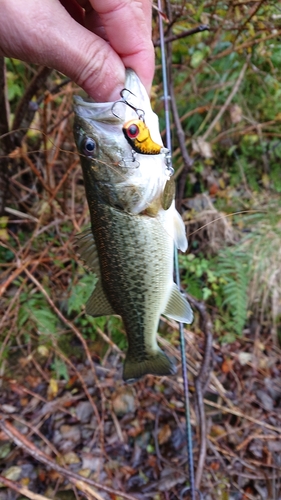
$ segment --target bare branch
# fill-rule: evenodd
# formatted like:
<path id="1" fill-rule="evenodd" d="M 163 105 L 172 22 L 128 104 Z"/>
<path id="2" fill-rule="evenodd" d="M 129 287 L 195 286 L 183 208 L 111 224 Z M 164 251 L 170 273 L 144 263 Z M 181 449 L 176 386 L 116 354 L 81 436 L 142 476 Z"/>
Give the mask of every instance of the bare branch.
<path id="1" fill-rule="evenodd" d="M 207 25 L 203 24 L 191 29 L 187 30 L 184 31 L 179 34 L 175 35 L 171 35 L 165 38 L 164 41 L 167 44 L 174 41 L 190 36 L 197 33 L 205 31 L 210 29 L 211 28 Z M 160 40 L 158 40 L 154 42 L 154 46 L 156 47 L 160 46 Z"/>

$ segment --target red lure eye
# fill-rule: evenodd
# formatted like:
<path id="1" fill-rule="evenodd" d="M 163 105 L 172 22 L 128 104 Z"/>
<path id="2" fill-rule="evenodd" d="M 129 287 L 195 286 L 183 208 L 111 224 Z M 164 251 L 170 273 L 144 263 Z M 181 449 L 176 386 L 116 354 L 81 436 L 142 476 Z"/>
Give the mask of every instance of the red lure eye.
<path id="1" fill-rule="evenodd" d="M 127 134 L 129 138 L 133 139 L 137 137 L 139 133 L 139 127 L 135 124 L 133 124 L 129 126 L 127 130 Z"/>

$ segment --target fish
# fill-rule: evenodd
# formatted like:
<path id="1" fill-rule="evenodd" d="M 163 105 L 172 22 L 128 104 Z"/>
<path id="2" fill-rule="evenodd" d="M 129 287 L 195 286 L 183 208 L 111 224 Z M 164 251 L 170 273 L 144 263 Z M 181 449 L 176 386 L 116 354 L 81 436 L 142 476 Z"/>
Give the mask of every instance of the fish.
<path id="1" fill-rule="evenodd" d="M 161 376 L 174 374 L 176 370 L 174 361 L 157 344 L 157 330 L 161 314 L 180 322 L 190 324 L 193 319 L 192 309 L 173 281 L 173 261 L 174 245 L 184 252 L 187 248 L 187 240 L 183 221 L 175 206 L 173 191 L 170 187 L 171 181 L 159 128 L 158 116 L 152 111 L 149 97 L 137 74 L 129 68 L 126 72 L 125 90 L 129 90 L 127 98 L 116 102 L 97 103 L 88 98 L 74 95 L 74 136 L 81 162 L 91 222 L 91 226 L 78 235 L 78 250 L 85 265 L 97 275 L 97 283 L 86 305 L 86 313 L 94 317 L 113 315 L 121 316 L 128 341 L 128 347 L 123 368 L 123 380 L 134 381 L 147 374 Z M 136 111 L 140 110 L 152 142 L 161 146 L 159 153 L 151 155 L 136 152 L 129 143 L 123 131 L 124 125 L 139 118 Z"/>

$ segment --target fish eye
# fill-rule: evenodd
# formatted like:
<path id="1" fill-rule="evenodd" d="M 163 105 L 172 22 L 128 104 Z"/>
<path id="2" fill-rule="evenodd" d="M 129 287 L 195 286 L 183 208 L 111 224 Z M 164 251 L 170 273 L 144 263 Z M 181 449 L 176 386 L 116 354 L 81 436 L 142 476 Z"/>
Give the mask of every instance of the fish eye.
<path id="1" fill-rule="evenodd" d="M 127 135 L 128 133 L 129 138 L 133 139 L 136 138 L 139 133 L 139 127 L 135 124 L 133 124 L 129 126 L 127 130 Z"/>
<path id="2" fill-rule="evenodd" d="M 83 145 L 83 152 L 86 156 L 90 157 L 93 156 L 94 153 L 96 148 L 96 144 L 94 140 L 92 138 L 88 137 L 86 138 L 85 139 Z"/>

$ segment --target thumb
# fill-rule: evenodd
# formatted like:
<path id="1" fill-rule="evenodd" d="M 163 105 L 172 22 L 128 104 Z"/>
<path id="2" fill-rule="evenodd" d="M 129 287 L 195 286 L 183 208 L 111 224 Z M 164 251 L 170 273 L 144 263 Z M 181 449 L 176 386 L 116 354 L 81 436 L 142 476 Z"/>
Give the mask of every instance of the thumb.
<path id="1" fill-rule="evenodd" d="M 0 54 L 29 62 L 47 66 L 56 69 L 72 79 L 97 101 L 109 101 L 118 99 L 120 90 L 124 87 L 125 75 L 125 68 L 121 60 L 108 43 L 85 28 L 74 20 L 57 0 L 47 0 L 34 4 L 34 0 L 27 0 L 23 3 L 19 0 L 4 0 L 1 4 Z"/>

